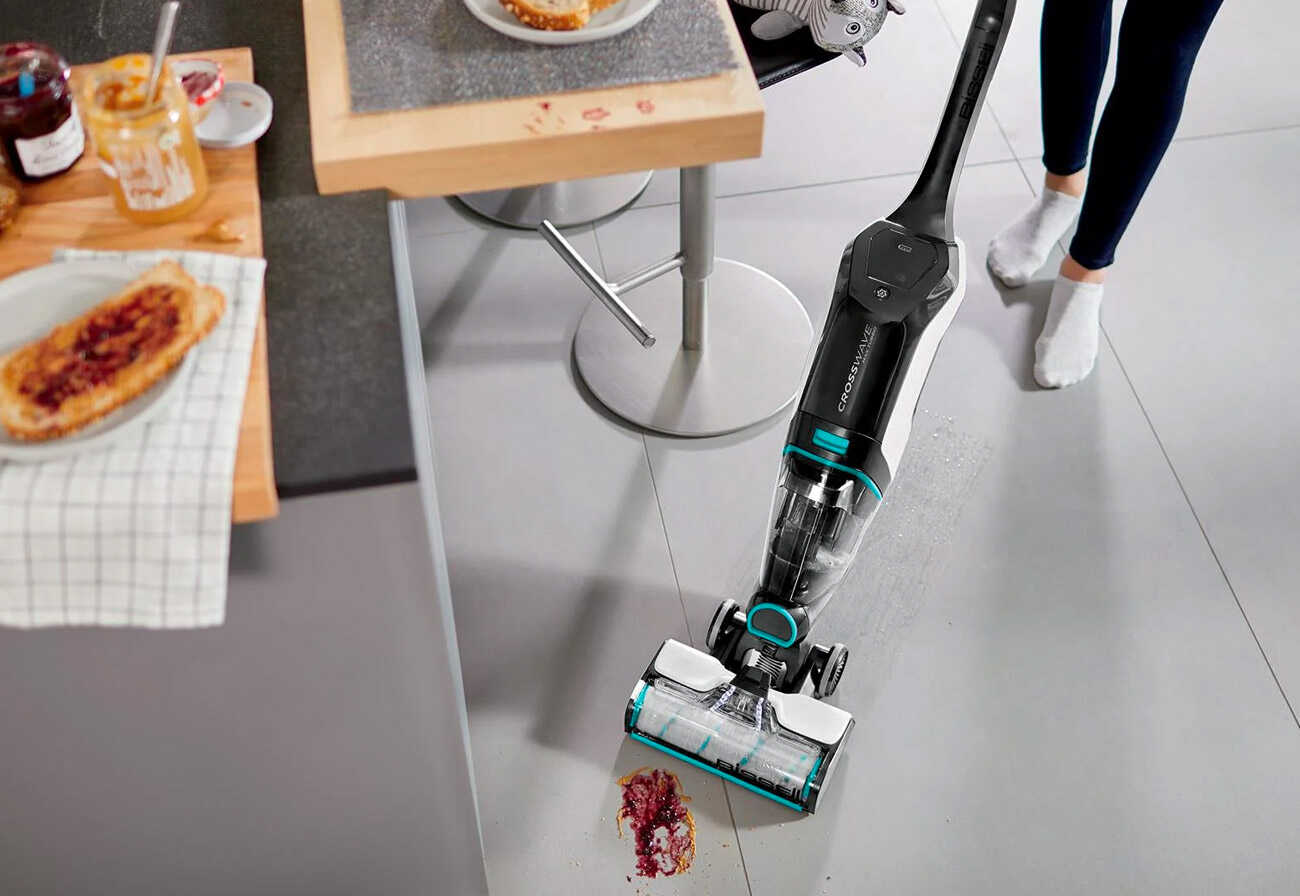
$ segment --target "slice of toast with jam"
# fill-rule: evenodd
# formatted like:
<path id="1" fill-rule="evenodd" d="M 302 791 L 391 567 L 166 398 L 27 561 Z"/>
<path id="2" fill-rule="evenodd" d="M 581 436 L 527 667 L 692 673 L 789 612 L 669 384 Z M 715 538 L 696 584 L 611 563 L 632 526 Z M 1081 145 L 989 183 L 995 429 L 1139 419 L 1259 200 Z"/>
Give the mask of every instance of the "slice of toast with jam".
<path id="1" fill-rule="evenodd" d="M 27 441 L 41 441 L 61 437 L 85 427 L 145 392 L 181 361 L 187 352 L 211 331 L 225 310 L 225 297 L 218 289 L 198 283 L 175 262 L 167 259 L 147 271 L 115 295 L 76 318 L 56 327 L 51 333 L 0 358 L 0 422 L 13 437 Z"/>
<path id="2" fill-rule="evenodd" d="M 538 30 L 577 30 L 586 26 L 592 15 L 614 4 L 620 0 L 501 0 L 503 6 L 525 24 Z"/>

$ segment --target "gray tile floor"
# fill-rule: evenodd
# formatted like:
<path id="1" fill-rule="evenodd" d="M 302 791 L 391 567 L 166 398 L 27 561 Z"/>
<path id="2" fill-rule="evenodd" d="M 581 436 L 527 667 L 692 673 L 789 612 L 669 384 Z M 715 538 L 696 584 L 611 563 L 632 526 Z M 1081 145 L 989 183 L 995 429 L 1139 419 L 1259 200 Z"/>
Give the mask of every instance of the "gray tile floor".
<path id="1" fill-rule="evenodd" d="M 1300 153 L 1300 100 L 1282 35 L 1300 26 L 1300 11 L 1277 0 L 1227 3 L 1193 82 L 1184 126 L 1133 226 L 1108 289 L 1102 353 L 1092 378 L 1065 392 L 1037 391 L 1028 374 L 1048 281 L 1000 291 L 981 266 L 987 239 L 1030 198 L 1037 182 L 1036 3 L 1024 0 L 962 183 L 957 217 L 972 258 L 969 292 L 922 395 L 922 411 L 983 450 L 978 477 L 954 509 L 952 530 L 917 576 L 893 576 L 901 612 L 873 622 L 871 587 L 841 593 L 834 617 L 857 651 L 836 701 L 854 711 L 859 725 L 835 792 L 818 816 L 801 819 L 686 767 L 677 767 L 699 824 L 697 865 L 689 874 L 652 883 L 634 877 L 631 843 L 617 837 L 615 778 L 644 764 L 670 765 L 622 738 L 619 721 L 628 690 L 662 637 L 699 637 L 712 607 L 745 580 L 769 498 L 786 417 L 722 438 L 691 442 L 646 436 L 611 419 L 587 395 L 571 371 L 570 339 L 588 297 L 538 238 L 484 228 L 436 199 L 411 204 L 413 258 L 424 331 L 441 503 L 466 678 L 490 883 L 494 893 L 1176 893 L 1294 893 L 1300 876 L 1300 729 L 1286 697 L 1300 695 L 1300 563 L 1292 546 L 1300 527 L 1300 377 L 1290 349 L 1300 318 L 1293 300 L 1300 204 L 1291 171 Z M 766 157 L 720 171 L 719 252 L 764 268 L 792 288 L 820 325 L 835 264 L 845 242 L 904 195 L 925 150 L 973 0 L 916 0 L 872 49 L 872 68 L 833 64 L 769 91 Z M 635 210 L 573 238 L 614 276 L 673 245 L 675 184 L 661 175 Z"/>

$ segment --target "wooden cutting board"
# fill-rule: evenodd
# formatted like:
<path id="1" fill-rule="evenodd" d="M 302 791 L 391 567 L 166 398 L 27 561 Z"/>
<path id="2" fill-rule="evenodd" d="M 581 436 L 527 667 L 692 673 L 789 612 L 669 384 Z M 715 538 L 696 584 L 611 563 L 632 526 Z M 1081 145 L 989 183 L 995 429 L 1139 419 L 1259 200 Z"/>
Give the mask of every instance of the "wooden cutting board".
<path id="1" fill-rule="evenodd" d="M 165 225 L 144 227 L 129 222 L 114 210 L 106 179 L 89 151 L 69 173 L 23 189 L 23 206 L 13 227 L 0 236 L 0 277 L 50 262 L 55 249 L 66 247 L 121 250 L 186 249 L 258 257 L 263 254 L 260 205 L 255 148 L 251 145 L 234 149 L 203 150 L 210 184 L 207 202 L 187 218 Z M 264 306 L 254 347 L 235 466 L 232 517 L 236 523 L 268 519 L 278 513 L 271 440 Z M 214 59 L 224 67 L 226 80 L 253 81 L 252 55 L 248 47 L 177 55 Z M 246 235 L 239 243 L 216 243 L 195 239 L 218 219 L 225 219 L 232 231 Z M 74 82 L 86 67 L 73 68 Z"/>

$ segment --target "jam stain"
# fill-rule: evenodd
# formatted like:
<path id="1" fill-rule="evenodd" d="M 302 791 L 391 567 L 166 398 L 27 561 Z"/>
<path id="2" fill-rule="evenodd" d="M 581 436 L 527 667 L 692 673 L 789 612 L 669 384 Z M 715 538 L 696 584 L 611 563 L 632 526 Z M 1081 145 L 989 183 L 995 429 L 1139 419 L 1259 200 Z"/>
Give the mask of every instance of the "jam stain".
<path id="1" fill-rule="evenodd" d="M 599 121 L 610 116 L 611 113 L 602 107 L 597 107 L 585 110 L 582 114 L 583 119 L 590 121 Z"/>
<path id="2" fill-rule="evenodd" d="M 549 111 L 551 108 L 551 102 L 541 102 L 537 105 L 544 111 Z"/>
<path id="3" fill-rule="evenodd" d="M 97 312 L 73 334 L 48 341 L 19 385 L 19 392 L 53 413 L 64 401 L 112 380 L 118 372 L 142 357 L 150 358 L 170 342 L 180 322 L 180 315 L 174 299 L 175 291 L 168 285 L 152 284 L 139 289 L 126 303 Z"/>
<path id="4" fill-rule="evenodd" d="M 636 104 L 636 108 L 643 114 L 650 114 L 654 112 L 655 108 L 653 101 L 646 99 L 641 99 Z"/>
<path id="5" fill-rule="evenodd" d="M 622 822 L 626 819 L 634 836 L 638 876 L 652 878 L 662 874 L 666 876 L 685 872 L 691 867 L 695 854 L 695 821 L 685 804 L 690 798 L 682 794 L 678 777 L 667 770 L 641 768 L 619 779 L 622 790 L 622 805 L 617 816 L 619 835 L 623 835 Z"/>

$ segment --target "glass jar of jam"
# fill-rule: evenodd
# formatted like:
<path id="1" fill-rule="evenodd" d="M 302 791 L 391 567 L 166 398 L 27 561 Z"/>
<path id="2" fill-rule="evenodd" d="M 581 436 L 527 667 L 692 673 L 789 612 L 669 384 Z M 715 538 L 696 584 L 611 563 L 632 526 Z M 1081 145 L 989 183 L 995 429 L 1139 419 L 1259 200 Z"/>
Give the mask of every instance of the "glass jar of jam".
<path id="1" fill-rule="evenodd" d="M 143 224 L 160 224 L 180 219 L 195 210 L 206 199 L 208 188 L 207 172 L 191 121 L 186 94 L 168 63 L 164 64 L 158 87 L 153 97 L 145 98 L 150 62 L 148 55 L 134 54 L 108 60 L 89 72 L 81 88 L 81 98 L 95 153 L 104 172 L 111 179 L 111 193 L 118 211 L 131 221 Z"/>
<path id="2" fill-rule="evenodd" d="M 49 47 L 31 42 L 0 44 L 0 141 L 8 168 L 23 181 L 33 182 L 52 177 L 69 169 L 83 154 L 85 143 L 84 134 L 68 81 L 70 69 L 65 59 Z"/>

